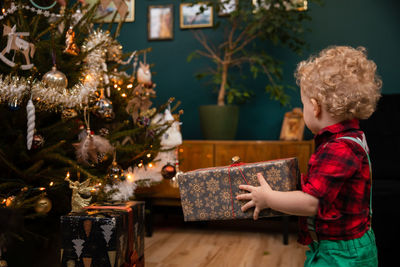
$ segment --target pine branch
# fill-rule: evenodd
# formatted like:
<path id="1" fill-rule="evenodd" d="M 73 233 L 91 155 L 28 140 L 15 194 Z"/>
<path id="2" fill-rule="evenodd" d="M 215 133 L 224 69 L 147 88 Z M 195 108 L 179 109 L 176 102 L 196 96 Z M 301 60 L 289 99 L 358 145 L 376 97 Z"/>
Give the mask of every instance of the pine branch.
<path id="1" fill-rule="evenodd" d="M 57 143 L 51 146 L 44 148 L 36 154 L 33 158 L 33 160 L 38 160 L 44 156 L 53 152 L 59 148 L 66 143 L 66 140 L 62 140 Z"/>
<path id="2" fill-rule="evenodd" d="M 83 174 L 88 178 L 93 179 L 99 179 L 99 178 L 93 175 L 84 169 L 78 164 L 74 161 L 69 158 L 59 155 L 61 154 L 53 153 L 47 153 L 49 154 L 45 154 L 44 158 L 55 160 L 56 160 L 67 165 L 71 166 L 74 170 L 78 171 Z"/>
<path id="3" fill-rule="evenodd" d="M 44 161 L 42 160 L 38 160 L 40 161 L 37 161 L 30 167 L 24 171 L 25 176 L 33 175 L 39 171 L 42 167 L 44 163 Z"/>
<path id="4" fill-rule="evenodd" d="M 8 162 L 7 158 L 2 150 L 0 148 L 0 162 L 2 162 L 19 177 L 24 177 L 23 173 L 13 164 L 9 161 Z"/>

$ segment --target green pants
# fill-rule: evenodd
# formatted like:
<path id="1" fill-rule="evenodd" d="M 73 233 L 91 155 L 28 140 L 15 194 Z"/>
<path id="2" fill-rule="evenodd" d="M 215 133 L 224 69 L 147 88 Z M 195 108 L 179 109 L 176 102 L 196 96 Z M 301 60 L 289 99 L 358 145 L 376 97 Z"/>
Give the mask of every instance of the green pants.
<path id="1" fill-rule="evenodd" d="M 332 241 L 330 240 L 322 240 L 319 242 L 314 242 L 309 245 L 310 250 L 306 251 L 306 260 L 304 266 L 322 266 L 353 267 L 357 266 L 362 267 L 374 267 L 378 266 L 378 259 L 374 233 L 373 233 L 372 228 L 361 237 L 356 239 L 343 241 L 345 240 Z"/>

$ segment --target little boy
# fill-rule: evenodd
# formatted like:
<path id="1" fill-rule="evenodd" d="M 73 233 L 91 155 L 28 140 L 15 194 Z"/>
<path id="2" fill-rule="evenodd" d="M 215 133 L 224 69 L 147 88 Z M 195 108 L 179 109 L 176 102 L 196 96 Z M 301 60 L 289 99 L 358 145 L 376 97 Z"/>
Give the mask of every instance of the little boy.
<path id="1" fill-rule="evenodd" d="M 381 81 L 376 72 L 376 63 L 367 59 L 365 47 L 355 49 L 347 46 L 334 46 L 321 51 L 319 55 L 299 63 L 295 75 L 297 82 L 301 89 L 301 100 L 303 104 L 303 113 L 305 124 L 315 135 L 315 151 L 309 161 L 308 173 L 302 177 L 302 191 L 281 192 L 272 190 L 262 175 L 258 173 L 259 187 L 240 184 L 240 188 L 249 192 L 236 197 L 241 200 L 250 200 L 241 208 L 244 211 L 254 206 L 253 216 L 256 221 L 262 209 L 269 208 L 293 215 L 301 216 L 299 220 L 300 229 L 299 242 L 309 246 L 310 250 L 306 252 L 306 266 L 378 266 L 374 234 L 371 228 L 371 180 L 370 165 L 365 136 L 359 128 L 358 119 L 367 119 L 374 111 L 380 95 Z"/>

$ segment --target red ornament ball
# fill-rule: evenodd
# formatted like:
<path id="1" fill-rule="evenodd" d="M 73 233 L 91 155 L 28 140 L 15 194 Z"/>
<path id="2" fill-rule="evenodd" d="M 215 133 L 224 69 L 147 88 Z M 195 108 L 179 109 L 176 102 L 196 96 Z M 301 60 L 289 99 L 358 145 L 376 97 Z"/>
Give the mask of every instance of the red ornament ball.
<path id="1" fill-rule="evenodd" d="M 161 170 L 161 175 L 162 173 L 163 178 L 168 179 L 172 179 L 176 174 L 176 170 L 175 166 L 172 165 L 168 163 L 164 166 L 163 166 Z"/>

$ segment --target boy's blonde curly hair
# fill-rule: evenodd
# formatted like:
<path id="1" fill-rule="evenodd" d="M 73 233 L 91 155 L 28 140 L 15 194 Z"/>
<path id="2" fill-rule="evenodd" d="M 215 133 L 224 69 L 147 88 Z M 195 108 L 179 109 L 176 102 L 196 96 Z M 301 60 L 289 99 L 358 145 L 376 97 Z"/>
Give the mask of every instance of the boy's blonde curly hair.
<path id="1" fill-rule="evenodd" d="M 300 62 L 297 67 L 295 74 L 297 82 L 304 94 L 310 98 L 314 98 L 319 104 L 324 106 L 333 117 L 345 120 L 355 118 L 362 119 L 366 119 L 375 111 L 377 102 L 381 95 L 380 91 L 382 83 L 376 72 L 377 66 L 372 60 L 368 60 L 366 54 L 366 49 L 363 47 L 354 48 L 347 46 L 333 46 L 322 50 L 317 57 L 311 57 L 307 60 Z"/>

